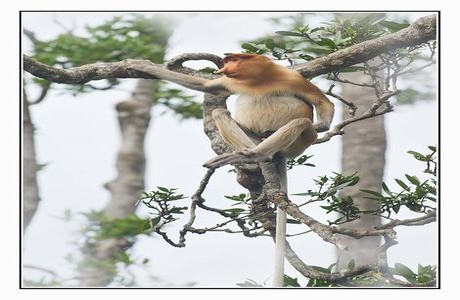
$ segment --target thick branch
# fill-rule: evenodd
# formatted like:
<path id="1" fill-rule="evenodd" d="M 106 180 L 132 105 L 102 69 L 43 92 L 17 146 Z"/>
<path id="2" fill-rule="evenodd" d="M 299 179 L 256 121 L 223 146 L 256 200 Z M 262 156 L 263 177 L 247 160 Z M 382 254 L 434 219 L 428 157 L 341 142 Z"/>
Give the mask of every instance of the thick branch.
<path id="1" fill-rule="evenodd" d="M 24 55 L 24 70 L 38 77 L 54 82 L 72 84 L 82 84 L 94 80 L 113 78 L 147 78 L 168 80 L 198 91 L 210 91 L 203 86 L 206 81 L 207 75 L 191 76 L 168 70 L 162 65 L 155 64 L 147 60 L 127 60 L 119 62 L 89 64 L 64 70 L 46 65 Z M 414 46 L 428 41 L 436 37 L 436 14 L 419 19 L 407 28 L 391 34 L 357 44 L 346 49 L 340 50 L 329 55 L 292 67 L 306 77 L 310 77 L 338 70 L 342 68 L 364 62 L 380 54 L 390 50 L 402 47 Z M 172 62 L 171 67 L 175 68 L 179 64 L 183 63 L 185 59 L 179 58 Z M 198 59 L 209 59 L 201 54 L 197 54 Z M 211 61 L 216 61 L 214 56 Z M 189 58 L 191 54 L 187 54 Z"/>
<path id="2" fill-rule="evenodd" d="M 332 227 L 325 225 L 300 211 L 299 207 L 290 201 L 285 193 L 279 191 L 279 184 L 276 169 L 273 163 L 261 163 L 262 173 L 266 182 L 264 189 L 268 199 L 274 203 L 289 215 L 303 223 L 310 228 L 324 240 L 333 244 L 342 249 L 346 248 L 345 244 L 336 236 L 334 234 Z"/>
<path id="3" fill-rule="evenodd" d="M 305 77 L 313 77 L 333 71 L 338 71 L 343 68 L 364 62 L 385 52 L 395 49 L 418 45 L 436 38 L 436 28 L 437 16 L 434 14 L 429 16 L 423 17 L 418 19 L 408 27 L 391 34 L 386 35 L 375 39 L 362 42 L 345 49 L 337 51 L 326 56 L 301 64 L 292 67 L 301 73 Z"/>

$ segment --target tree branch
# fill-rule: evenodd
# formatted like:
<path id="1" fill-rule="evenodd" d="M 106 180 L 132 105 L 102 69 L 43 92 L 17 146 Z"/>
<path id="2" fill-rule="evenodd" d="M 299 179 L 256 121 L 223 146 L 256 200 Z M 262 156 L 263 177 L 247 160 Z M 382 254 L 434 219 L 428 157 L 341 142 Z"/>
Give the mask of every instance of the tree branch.
<path id="1" fill-rule="evenodd" d="M 338 71 L 343 68 L 364 62 L 385 52 L 398 48 L 402 48 L 420 44 L 436 38 L 436 27 L 437 17 L 434 13 L 433 15 L 422 17 L 418 19 L 408 27 L 391 34 L 386 35 L 372 40 L 365 41 L 342 50 L 337 51 L 326 56 L 301 64 L 293 66 L 293 69 L 297 70 L 305 77 L 313 77 L 333 71 Z"/>
<path id="2" fill-rule="evenodd" d="M 162 65 L 155 64 L 147 60 L 127 60 L 119 62 L 97 63 L 66 69 L 61 69 L 46 65 L 24 55 L 23 64 L 24 70 L 36 76 L 56 83 L 81 84 L 94 80 L 113 78 L 147 78 L 168 80 L 198 91 L 207 91 L 202 87 L 208 76 L 200 73 L 192 76 L 168 70 Z M 397 32 L 380 37 L 373 40 L 366 41 L 317 59 L 291 67 L 306 77 L 315 76 L 338 70 L 342 68 L 364 62 L 380 54 L 392 49 L 417 45 L 435 38 L 436 34 L 436 15 L 431 15 L 419 19 L 408 27 Z M 207 59 L 219 63 L 215 56 L 199 53 L 201 54 L 187 54 L 183 57 L 176 58 L 171 64 L 172 68 L 190 59 Z"/>

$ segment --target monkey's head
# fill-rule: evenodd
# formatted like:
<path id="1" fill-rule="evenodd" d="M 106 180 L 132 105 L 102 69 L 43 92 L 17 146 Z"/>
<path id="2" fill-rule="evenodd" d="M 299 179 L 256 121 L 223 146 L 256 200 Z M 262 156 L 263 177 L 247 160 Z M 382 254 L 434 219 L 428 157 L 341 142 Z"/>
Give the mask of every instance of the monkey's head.
<path id="1" fill-rule="evenodd" d="M 223 74 L 230 78 L 241 79 L 239 80 L 247 79 L 251 79 L 263 77 L 267 70 L 275 65 L 270 59 L 264 56 L 255 54 L 233 54 L 226 56 L 223 60 L 225 65 L 215 73 L 219 74 Z"/>

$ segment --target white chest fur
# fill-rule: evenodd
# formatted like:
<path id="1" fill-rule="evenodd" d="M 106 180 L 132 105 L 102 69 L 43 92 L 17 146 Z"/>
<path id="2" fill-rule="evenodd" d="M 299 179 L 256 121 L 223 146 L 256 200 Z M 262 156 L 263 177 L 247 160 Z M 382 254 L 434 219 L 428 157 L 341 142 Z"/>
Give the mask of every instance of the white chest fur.
<path id="1" fill-rule="evenodd" d="M 308 106 L 301 100 L 295 97 L 289 96 L 271 96 L 257 97 L 246 95 L 240 95 L 236 101 L 234 119 L 242 126 L 257 134 L 262 134 L 268 131 L 275 131 L 289 122 L 294 119 L 308 117 Z"/>

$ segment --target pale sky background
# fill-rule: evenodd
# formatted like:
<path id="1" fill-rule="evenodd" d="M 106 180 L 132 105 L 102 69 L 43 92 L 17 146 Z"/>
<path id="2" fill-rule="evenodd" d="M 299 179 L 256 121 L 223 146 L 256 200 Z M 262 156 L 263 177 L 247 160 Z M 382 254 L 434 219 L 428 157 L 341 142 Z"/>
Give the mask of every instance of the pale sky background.
<path id="1" fill-rule="evenodd" d="M 56 92 L 48 96 L 45 102 L 31 108 L 32 117 L 37 128 L 36 137 L 38 163 L 49 163 L 39 174 L 40 195 L 43 201 L 24 239 L 24 263 L 53 270 L 64 278 L 71 277 L 73 273 L 65 259 L 73 250 L 81 219 L 67 223 L 58 218 L 67 210 L 78 212 L 104 208 L 110 196 L 102 185 L 116 177 L 114 162 L 119 146 L 119 134 L 114 105 L 128 97 L 135 80 L 126 80 L 118 91 L 98 92 L 74 97 Z M 172 285 L 179 286 L 188 282 L 196 282 L 198 287 L 234 287 L 236 283 L 251 279 L 260 283 L 270 283 L 273 243 L 269 238 L 248 239 L 242 236 L 219 233 L 209 233 L 205 235 L 189 235 L 185 249 L 173 248 L 157 237 L 141 238 L 134 248 L 134 257 L 149 257 L 151 261 L 150 273 L 159 279 L 152 284 L 158 286 Z M 176 187 L 189 197 L 196 189 L 205 171 L 201 164 L 214 155 L 202 130 L 200 120 L 180 122 L 170 114 L 160 115 L 161 109 L 155 108 L 146 143 L 147 166 L 146 189 L 151 190 L 157 186 Z M 267 15 L 262 13 L 208 13 L 204 14 L 175 14 L 178 24 L 170 41 L 169 57 L 186 52 L 206 52 L 222 55 L 227 52 L 240 52 L 240 40 L 253 38 L 282 29 L 265 21 Z M 387 163 L 384 180 L 392 185 L 393 178 L 403 178 L 404 174 L 419 174 L 423 167 L 406 154 L 409 149 L 426 153 L 426 146 L 437 144 L 437 103 L 433 101 L 409 106 L 396 106 L 395 112 L 386 116 L 386 126 L 388 138 Z M 421 227 L 397 228 L 399 245 L 391 248 L 388 254 L 390 263 L 401 262 L 416 270 L 417 264 L 437 264 L 437 228 L 435 224 Z M 302 192 L 313 187 L 312 179 L 322 175 L 340 171 L 340 136 L 330 142 L 312 147 L 306 153 L 314 156 L 312 161 L 317 168 L 297 168 L 288 174 L 290 193 Z M 33 30 L 39 39 L 50 39 L 63 30 L 54 20 L 70 28 L 90 24 L 99 24 L 115 15 L 104 13 L 24 13 L 23 18 L 24 27 Z M 311 234 L 291 239 L 293 246 L 309 264 L 327 266 L 335 261 L 334 248 Z M 218 170 L 204 196 L 209 206 L 230 202 L 222 197 L 245 191 L 235 183 L 234 175 L 228 174 L 226 168 Z M 308 213 L 324 221 L 323 210 L 310 208 Z M 317 78 L 312 81 L 324 89 L 328 88 L 328 82 Z M 26 269 L 24 273 L 25 278 L 43 275 Z M 215 220 L 208 217 L 198 220 L 202 224 L 212 225 Z M 170 232 L 177 232 L 185 219 L 170 227 Z M 145 274 L 140 273 L 140 282 L 152 286 Z M 300 277 L 287 263 L 287 275 Z M 409 14 L 411 19 L 427 14 Z M 340 113 L 336 112 L 334 123 L 339 121 Z M 147 210 L 141 208 L 140 213 L 145 215 Z"/>
<path id="2" fill-rule="evenodd" d="M 267 0 L 263 3 L 235 0 L 231 2 L 219 2 L 207 0 L 187 1 L 179 0 L 157 1 L 149 3 L 81 0 L 77 2 L 65 2 L 53 0 L 32 1 L 31 0 L 7 2 L 2 7 L 2 63 L 5 69 L 2 79 L 5 95 L 0 115 L 0 135 L 6 142 L 2 144 L 2 153 L 0 160 L 2 180 L 3 208 L 0 220 L 2 227 L 2 269 L 0 273 L 2 289 L 2 295 L 12 299 L 80 299 L 84 297 L 107 296 L 113 299 L 137 296 L 145 297 L 180 296 L 189 298 L 212 299 L 226 299 L 258 295 L 265 297 L 316 297 L 333 296 L 348 299 L 359 297 L 371 296 L 375 299 L 388 299 L 388 297 L 434 297 L 443 299 L 457 293 L 458 283 L 456 274 L 458 266 L 456 239 L 456 221 L 460 207 L 457 198 L 457 180 L 458 158 L 457 128 L 459 104 L 457 100 L 458 54 L 458 43 L 456 38 L 458 25 L 458 12 L 454 1 L 433 2 L 388 0 L 381 2 L 375 1 L 363 3 L 359 0 L 316 2 L 299 1 L 289 3 Z M 18 103 L 19 77 L 18 37 L 20 33 L 19 19 L 19 10 L 107 10 L 230 10 L 378 10 L 391 8 L 393 10 L 427 10 L 438 9 L 442 11 L 441 23 L 442 27 L 442 99 L 441 103 L 442 125 L 442 224 L 442 290 L 295 290 L 263 290 L 251 291 L 234 289 L 230 290 L 109 290 L 19 290 L 19 257 L 21 253 L 18 242 L 19 188 L 18 182 L 19 176 L 19 132 L 18 128 L 20 112 Z M 67 107 L 74 102 L 82 102 L 80 110 L 87 119 L 91 112 L 85 107 L 85 103 L 91 104 L 109 102 L 91 122 L 98 125 L 91 128 L 91 132 L 100 129 L 99 134 L 105 137 L 104 144 L 116 147 L 117 133 L 113 105 L 118 101 L 125 99 L 126 95 L 116 96 L 107 93 L 94 101 L 80 99 L 66 101 L 62 99 L 52 101 L 56 106 L 60 102 L 67 102 L 61 106 Z M 45 262 L 51 267 L 58 266 L 62 256 L 70 250 L 69 243 L 72 239 L 67 227 L 55 239 L 44 238 L 42 243 L 47 245 L 39 251 L 37 244 L 40 242 L 28 240 L 30 245 L 26 252 L 33 248 L 35 253 L 42 254 L 28 258 L 28 262 L 41 263 Z M 108 199 L 101 187 L 102 183 L 112 179 L 114 175 L 113 168 L 114 152 L 110 158 L 105 151 L 99 158 L 98 165 L 105 159 L 106 177 L 96 177 L 93 190 L 86 189 L 96 207 L 103 207 L 103 201 Z M 404 117 L 407 125 L 414 119 L 418 122 L 432 121 L 437 106 L 426 108 L 425 114 L 418 118 L 411 119 L 413 108 L 407 108 Z M 197 139 L 201 130 L 199 124 L 193 126 L 187 123 L 179 128 L 182 140 L 193 134 Z M 257 281 L 260 277 L 269 277 L 271 271 L 261 270 L 260 276 L 242 269 L 233 283 L 241 278 L 252 278 Z M 70 202 L 62 197 L 61 201 L 55 201 L 47 205 L 61 214 L 66 206 L 65 201 Z M 37 228 L 36 233 L 46 237 L 56 236 L 56 229 L 48 227 Z M 201 155 L 201 152 L 209 151 L 207 140 L 203 139 L 204 143 L 197 152 L 197 161 L 208 158 L 211 152 Z M 261 259 L 266 264 L 271 264 L 271 244 L 262 242 L 261 249 L 266 249 L 267 255 Z M 58 32 L 50 30 L 50 22 L 36 22 L 34 30 L 38 31 L 41 25 L 48 26 L 39 37 Z M 402 134 L 396 139 L 392 139 L 389 150 L 405 142 L 406 138 Z M 53 153 L 41 154 L 40 159 L 52 158 L 54 168 L 60 158 Z M 79 114 L 71 106 L 72 114 L 68 115 L 65 123 L 61 122 L 57 126 L 73 122 L 69 118 Z M 161 126 L 161 122 L 166 122 L 166 117 L 154 121 L 152 131 Z M 391 169 L 398 170 L 400 165 L 396 162 L 387 168 L 388 175 Z M 48 136 L 54 133 L 42 124 L 38 124 Z M 396 128 L 387 118 L 387 129 Z M 195 172 L 201 176 L 202 172 L 197 162 Z M 196 265 L 190 265 L 195 257 L 187 261 L 187 269 Z M 156 184 L 153 173 L 148 180 L 152 180 L 152 187 Z M 100 121 L 105 108 L 106 110 L 105 122 Z M 61 221 L 53 224 L 58 228 L 64 226 Z M 162 160 L 157 158 L 155 167 L 159 167 Z M 247 245 L 255 241 L 243 239 Z M 327 172 L 337 166 L 327 166 Z M 197 240 L 209 240 L 209 235 Z M 329 142 L 328 147 L 339 147 Z M 62 142 L 57 145 L 62 148 L 66 143 Z M 61 166 L 67 166 L 69 159 L 65 163 L 61 162 Z M 220 178 L 215 177 L 214 182 L 221 182 Z M 38 112 L 33 112 L 37 115 L 34 121 L 38 122 Z M 93 149 L 89 152 L 92 156 L 96 154 Z M 400 243 L 404 236 L 399 232 Z M 72 132 L 67 129 L 68 134 L 75 134 L 76 130 Z M 40 209 L 45 212 L 46 208 L 44 204 Z M 93 137 L 93 141 L 98 141 L 100 137 Z M 75 120 L 80 121 L 81 117 L 75 116 Z M 235 238 L 226 234 L 226 239 Z M 164 248 L 164 243 L 156 243 L 160 246 Z M 418 253 L 418 248 L 410 256 Z M 98 127 L 107 122 L 104 128 Z M 76 172 L 67 171 L 73 176 Z M 57 134 L 59 140 L 64 136 Z M 160 277 L 165 274 L 154 273 Z M 316 153 L 315 159 L 321 160 Z M 392 259 L 396 253 L 390 253 Z M 157 146 L 154 151 L 161 151 Z M 83 152 L 82 157 L 89 157 Z M 51 210 L 44 215 L 51 215 Z M 391 118 L 400 112 L 393 113 Z M 321 248 L 318 253 L 325 252 Z M 109 143 L 109 138 L 115 141 Z M 181 257 L 190 254 L 180 254 Z M 232 50 L 237 44 L 233 43 Z M 412 244 L 406 240 L 405 244 Z M 54 262 L 49 259 L 55 257 Z"/>

